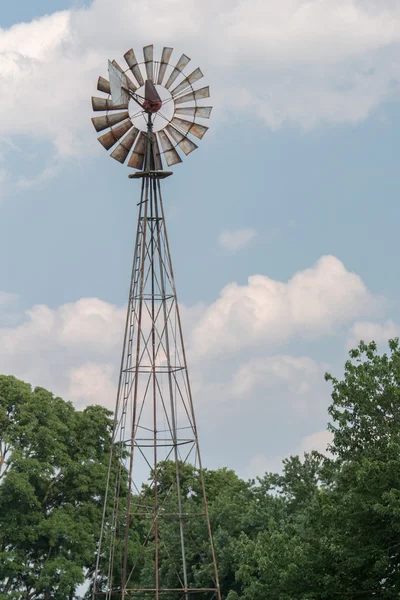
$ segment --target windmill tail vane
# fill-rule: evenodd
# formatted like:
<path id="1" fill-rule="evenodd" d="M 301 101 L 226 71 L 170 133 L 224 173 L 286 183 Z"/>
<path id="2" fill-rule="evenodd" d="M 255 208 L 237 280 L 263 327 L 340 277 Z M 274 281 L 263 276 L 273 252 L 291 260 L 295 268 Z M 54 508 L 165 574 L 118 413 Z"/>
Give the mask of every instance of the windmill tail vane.
<path id="1" fill-rule="evenodd" d="M 105 497 L 92 590 L 92 599 L 221 600 L 221 595 L 194 409 L 161 190 L 161 180 L 173 173 L 163 169 L 176 164 L 198 147 L 192 138 L 201 139 L 208 128 L 197 120 L 210 118 L 211 106 L 201 106 L 202 100 L 209 97 L 209 87 L 196 88 L 194 84 L 204 76 L 198 67 L 187 76 L 184 71 L 190 60 L 184 53 L 177 62 L 171 62 L 172 48 L 164 47 L 159 61 L 153 60 L 153 45 L 143 48 L 143 61 L 138 62 L 132 49 L 123 55 L 128 66 L 124 71 L 116 61 L 109 61 L 109 80 L 99 76 L 97 88 L 105 96 L 92 98 L 93 110 L 104 113 L 91 119 L 96 130 L 101 133 L 98 141 L 109 151 L 112 158 L 136 170 L 128 176 L 141 181 L 135 248 L 132 268 Z"/>

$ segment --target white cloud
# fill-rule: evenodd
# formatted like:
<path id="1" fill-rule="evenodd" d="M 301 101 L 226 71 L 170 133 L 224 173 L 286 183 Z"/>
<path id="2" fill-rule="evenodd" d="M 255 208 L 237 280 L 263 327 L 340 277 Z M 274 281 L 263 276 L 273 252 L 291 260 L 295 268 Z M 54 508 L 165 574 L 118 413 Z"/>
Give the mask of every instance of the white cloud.
<path id="1" fill-rule="evenodd" d="M 176 54 L 185 51 L 200 63 L 213 87 L 213 97 L 219 114 L 229 116 L 230 111 L 257 115 L 272 129 L 290 121 L 309 128 L 323 121 L 338 122 L 357 121 L 366 117 L 384 101 L 396 98 L 399 88 L 400 5 L 394 2 L 374 3 L 364 0 L 344 0 L 328 3 L 317 0 L 274 0 L 262 3 L 257 0 L 208 0 L 200 3 L 193 0 L 150 0 L 138 10 L 138 3 L 127 0 L 95 0 L 89 8 L 72 9 L 0 30 L 0 136 L 29 135 L 51 141 L 60 155 L 74 156 L 96 150 L 90 123 L 90 95 L 95 89 L 97 74 L 105 75 L 108 56 L 121 60 L 124 52 L 133 45 L 137 49 L 151 41 L 157 45 L 157 53 L 164 43 L 176 46 Z"/>
<path id="2" fill-rule="evenodd" d="M 243 229 L 226 230 L 222 231 L 218 238 L 218 242 L 221 247 L 229 251 L 234 252 L 241 249 L 245 248 L 258 234 L 256 230 L 251 228 L 241 228 Z"/>
<path id="3" fill-rule="evenodd" d="M 341 326 L 352 321 L 359 316 L 373 313 L 379 304 L 378 300 L 370 294 L 359 276 L 348 271 L 338 259 L 332 256 L 324 256 L 311 268 L 298 272 L 286 283 L 275 281 L 263 275 L 254 275 L 248 278 L 248 285 L 240 286 L 235 283 L 228 284 L 221 292 L 219 299 L 208 308 L 193 333 L 193 344 L 200 355 L 215 355 L 240 349 L 260 343 L 272 346 L 283 342 L 296 335 L 318 337 L 333 333 Z"/>
<path id="4" fill-rule="evenodd" d="M 397 324 L 390 320 L 389 320 L 382 324 L 366 321 L 358 321 L 354 323 L 349 332 L 347 343 L 348 348 L 355 348 L 359 343 L 362 340 L 367 343 L 373 341 L 377 343 L 377 344 L 386 343 L 391 339 L 400 336 L 400 328 Z"/>

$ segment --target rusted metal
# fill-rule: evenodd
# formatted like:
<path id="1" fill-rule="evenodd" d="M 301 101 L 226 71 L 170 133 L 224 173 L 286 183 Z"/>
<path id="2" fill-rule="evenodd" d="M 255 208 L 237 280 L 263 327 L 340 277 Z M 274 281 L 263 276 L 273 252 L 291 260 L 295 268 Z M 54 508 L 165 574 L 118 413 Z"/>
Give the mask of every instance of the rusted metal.
<path id="1" fill-rule="evenodd" d="M 130 70 L 138 83 L 140 87 L 144 85 L 144 82 L 142 74 L 134 53 L 133 49 L 131 49 L 123 55 L 128 65 Z"/>
<path id="2" fill-rule="evenodd" d="M 183 162 L 179 155 L 174 146 L 164 131 L 159 131 L 157 133 L 168 167 L 178 163 Z"/>
<path id="3" fill-rule="evenodd" d="M 150 81 L 153 81 L 153 73 L 154 69 L 153 56 L 153 45 L 148 45 L 143 48 L 143 51 L 145 66 L 147 77 Z"/>
<path id="4" fill-rule="evenodd" d="M 155 113 L 159 111 L 162 106 L 162 101 L 155 87 L 153 82 L 149 79 L 145 83 L 145 99 L 143 102 L 143 106 L 145 110 L 151 113 Z"/>
<path id="5" fill-rule="evenodd" d="M 174 98 L 175 105 L 189 102 L 190 101 L 195 101 L 206 98 L 210 97 L 209 86 L 205 86 L 207 87 L 204 87 L 184 95 L 177 98 Z"/>
<path id="6" fill-rule="evenodd" d="M 133 127 L 116 147 L 110 155 L 113 158 L 123 164 L 125 161 L 136 139 L 139 134 L 139 130 L 135 127 Z"/>
<path id="7" fill-rule="evenodd" d="M 124 111 L 124 112 L 106 115 L 104 116 L 94 117 L 91 119 L 93 124 L 95 128 L 98 132 L 103 130 L 129 118 L 129 114 L 128 111 Z"/>
<path id="8" fill-rule="evenodd" d="M 166 131 L 179 146 L 186 155 L 190 154 L 193 151 L 199 147 L 187 137 L 178 131 L 170 124 L 166 127 Z"/>
<path id="9" fill-rule="evenodd" d="M 161 58 L 159 71 L 157 79 L 157 83 L 158 85 L 162 85 L 164 77 L 165 77 L 166 70 L 173 51 L 173 48 L 168 47 L 164 47 L 163 49 Z"/>
<path id="10" fill-rule="evenodd" d="M 111 99 L 108 99 L 96 97 L 92 97 L 92 107 L 94 111 L 102 111 L 119 110 L 128 108 L 128 103 L 118 104 L 120 105 L 114 105 Z"/>
<path id="11" fill-rule="evenodd" d="M 175 109 L 175 114 L 180 115 L 185 115 L 195 117 L 206 118 L 210 118 L 211 110 L 212 112 L 212 107 L 179 107 Z"/>
<path id="12" fill-rule="evenodd" d="M 110 84 L 109 81 L 101 76 L 99 76 L 97 86 L 97 90 L 100 91 L 104 92 L 108 94 L 111 94 Z"/>
<path id="13" fill-rule="evenodd" d="M 146 149 L 147 135 L 141 132 L 139 138 L 136 143 L 128 163 L 128 167 L 139 169 L 143 167 L 145 153 Z"/>
<path id="14" fill-rule="evenodd" d="M 203 75 L 202 71 L 198 68 L 194 71 L 188 76 L 175 88 L 171 91 L 171 95 L 174 97 L 176 96 L 197 81 L 203 77 Z"/>
<path id="15" fill-rule="evenodd" d="M 113 128 L 108 132 L 97 139 L 102 144 L 104 148 L 108 150 L 112 148 L 119 139 L 133 127 L 133 125 L 130 120 L 128 120 Z"/>
<path id="16" fill-rule="evenodd" d="M 159 146 L 158 139 L 156 133 L 153 133 L 154 154 L 155 166 L 155 170 L 160 170 L 160 172 L 163 168 L 162 160 Z"/>
<path id="17" fill-rule="evenodd" d="M 187 56 L 184 53 L 180 58 L 169 77 L 165 85 L 166 89 L 169 89 L 172 84 L 182 72 L 191 59 Z"/>
<path id="18" fill-rule="evenodd" d="M 171 122 L 175 126 L 179 129 L 177 130 L 181 129 L 191 134 L 196 136 L 197 138 L 201 139 L 207 131 L 208 127 L 192 122 L 184 120 L 174 116 Z"/>

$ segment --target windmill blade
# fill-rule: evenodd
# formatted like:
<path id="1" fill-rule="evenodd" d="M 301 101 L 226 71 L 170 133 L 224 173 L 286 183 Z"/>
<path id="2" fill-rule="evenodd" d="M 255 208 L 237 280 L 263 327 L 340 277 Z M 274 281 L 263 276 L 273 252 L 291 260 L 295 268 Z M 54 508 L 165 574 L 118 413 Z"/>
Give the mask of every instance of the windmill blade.
<path id="1" fill-rule="evenodd" d="M 154 69 L 153 56 L 153 45 L 148 45 L 143 48 L 143 52 L 146 71 L 147 77 L 149 80 L 153 81 L 153 73 Z"/>
<path id="2" fill-rule="evenodd" d="M 157 132 L 166 161 L 168 166 L 171 166 L 178 163 L 182 162 L 182 160 L 171 142 L 164 131 L 162 130 Z"/>
<path id="3" fill-rule="evenodd" d="M 98 141 L 102 144 L 104 148 L 108 150 L 126 133 L 133 127 L 132 121 L 128 120 L 124 122 L 98 138 Z"/>
<path id="4" fill-rule="evenodd" d="M 209 86 L 204 87 L 197 90 L 189 93 L 177 98 L 174 98 L 174 101 L 175 105 L 189 102 L 190 101 L 195 101 L 206 98 L 210 97 Z"/>
<path id="5" fill-rule="evenodd" d="M 178 128 L 178 130 L 181 129 L 195 136 L 200 139 L 202 138 L 209 128 L 199 124 L 175 117 L 170 122 Z"/>
<path id="6" fill-rule="evenodd" d="M 97 132 L 101 131 L 129 118 L 129 114 L 128 111 L 124 111 L 124 112 L 102 116 L 94 117 L 91 120 Z"/>
<path id="7" fill-rule="evenodd" d="M 97 86 L 97 90 L 100 91 L 104 92 L 108 94 L 111 94 L 110 84 L 109 81 L 101 76 L 99 76 Z"/>
<path id="8" fill-rule="evenodd" d="M 212 112 L 212 107 L 181 107 L 175 109 L 175 114 L 185 115 L 195 117 L 206 118 L 210 118 L 211 110 Z"/>
<path id="9" fill-rule="evenodd" d="M 128 102 L 117 105 L 114 105 L 111 99 L 108 99 L 96 97 L 92 97 L 92 107 L 94 111 L 102 111 L 119 110 L 128 108 Z"/>
<path id="10" fill-rule="evenodd" d="M 133 127 L 116 147 L 110 155 L 113 158 L 123 164 L 125 161 L 136 139 L 139 134 L 139 130 L 135 127 Z"/>
<path id="11" fill-rule="evenodd" d="M 168 47 L 164 47 L 162 53 L 157 81 L 157 85 L 162 85 L 166 70 L 170 59 L 172 54 L 173 48 Z"/>
<path id="12" fill-rule="evenodd" d="M 143 132 L 141 132 L 139 138 L 136 143 L 133 151 L 130 158 L 127 166 L 138 169 L 142 169 L 144 161 L 145 151 L 146 151 L 147 137 Z"/>
<path id="13" fill-rule="evenodd" d="M 175 129 L 171 124 L 166 127 L 166 132 L 172 137 L 186 155 L 190 153 L 199 147 L 187 137 Z"/>
<path id="14" fill-rule="evenodd" d="M 203 75 L 202 71 L 198 68 L 194 71 L 180 83 L 177 87 L 172 90 L 171 95 L 174 97 L 191 85 L 203 77 Z"/>
<path id="15" fill-rule="evenodd" d="M 131 71 L 137 82 L 140 87 L 144 85 L 144 82 L 141 71 L 136 59 L 133 49 L 131 49 L 123 55 Z"/>
<path id="16" fill-rule="evenodd" d="M 126 90 L 128 87 L 128 83 L 126 75 L 122 72 L 119 66 L 117 66 L 112 62 L 108 60 L 108 67 L 110 82 L 111 95 L 114 106 L 115 105 L 127 103 L 129 102 L 129 95 Z"/>
<path id="17" fill-rule="evenodd" d="M 191 59 L 184 54 L 183 54 L 174 68 L 167 81 L 165 85 L 166 89 L 169 89 L 172 84 L 190 61 Z"/>
<path id="18" fill-rule="evenodd" d="M 154 152 L 155 170 L 162 170 L 163 166 L 160 151 L 157 135 L 155 132 L 153 135 Z"/>

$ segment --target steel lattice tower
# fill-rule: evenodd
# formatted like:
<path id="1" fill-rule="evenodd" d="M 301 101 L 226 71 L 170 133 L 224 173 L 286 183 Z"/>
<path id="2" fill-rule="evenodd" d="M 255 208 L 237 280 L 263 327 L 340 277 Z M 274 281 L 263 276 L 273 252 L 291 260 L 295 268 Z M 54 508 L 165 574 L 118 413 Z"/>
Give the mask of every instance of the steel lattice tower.
<path id="1" fill-rule="evenodd" d="M 125 159 L 134 142 L 123 145 L 125 139 L 139 137 L 130 159 L 139 170 L 131 176 L 141 182 L 141 189 L 135 245 L 115 414 L 104 510 L 91 598 L 105 600 L 140 598 L 196 600 L 221 600 L 197 431 L 180 317 L 161 192 L 161 180 L 172 173 L 163 170 L 157 135 L 161 142 L 168 165 L 181 160 L 175 146 L 185 150 L 191 142 L 178 123 L 169 122 L 169 137 L 163 132 L 155 134 L 152 125 L 162 103 L 154 83 L 158 64 L 158 82 L 164 62 L 152 64 L 152 47 L 148 46 L 145 51 L 146 82 L 140 80 L 136 69 L 136 81 L 145 85 L 144 96 L 133 97 L 132 84 L 116 63 L 109 68 L 111 89 L 101 77 L 98 84 L 113 96 L 108 102 L 108 109 L 124 108 L 127 103 L 126 94 L 142 105 L 146 121 L 146 130 L 136 133 L 125 126 L 124 137 L 113 154 L 125 154 Z M 106 119 L 115 143 L 122 137 L 112 126 L 108 111 L 106 116 L 93 119 L 96 129 L 100 119 Z M 151 72 L 146 56 L 151 47 Z"/>

